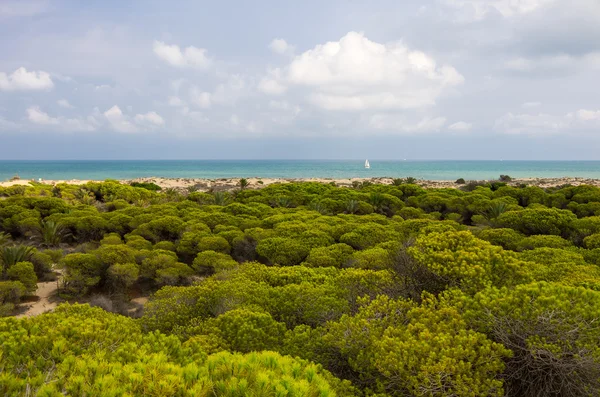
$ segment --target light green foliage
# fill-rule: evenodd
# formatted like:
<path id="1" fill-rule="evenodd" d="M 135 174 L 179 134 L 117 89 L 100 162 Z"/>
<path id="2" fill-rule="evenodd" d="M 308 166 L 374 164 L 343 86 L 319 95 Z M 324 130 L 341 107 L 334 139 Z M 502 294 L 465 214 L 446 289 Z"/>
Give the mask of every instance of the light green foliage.
<path id="1" fill-rule="evenodd" d="M 541 248 L 545 247 L 552 248 L 566 248 L 572 246 L 572 244 L 570 241 L 566 240 L 559 236 L 549 235 L 535 235 L 524 238 L 518 244 L 518 250 L 529 250 L 537 248 Z"/>
<path id="2" fill-rule="evenodd" d="M 426 307 L 419 307 L 409 301 L 395 300 L 382 296 L 361 308 L 355 316 L 344 316 L 336 323 L 329 324 L 325 342 L 337 348 L 352 369 L 360 375 L 356 381 L 395 395 L 461 396 L 502 395 L 502 382 L 497 378 L 503 367 L 502 358 L 509 356 L 509 352 L 500 345 L 487 339 L 484 334 L 470 330 L 458 311 L 453 308 L 438 308 L 431 304 Z"/>
<path id="3" fill-rule="evenodd" d="M 285 325 L 274 320 L 270 314 L 242 308 L 231 310 L 215 318 L 209 319 L 196 325 L 192 320 L 192 323 L 180 331 L 176 329 L 174 333 L 182 332 L 188 337 L 194 335 L 205 335 L 222 340 L 228 348 L 228 350 L 245 353 L 253 351 L 270 350 L 279 350 L 281 346 L 286 329 Z"/>
<path id="4" fill-rule="evenodd" d="M 176 252 L 182 259 L 188 263 L 192 261 L 199 252 L 198 245 L 199 242 L 202 238 L 210 236 L 210 230 L 206 231 L 194 232 L 185 232 L 182 236 L 177 245 Z M 206 225 L 201 224 L 206 228 Z"/>
<path id="5" fill-rule="evenodd" d="M 577 219 L 576 215 L 569 211 L 550 208 L 542 208 L 530 209 L 529 208 L 519 211 L 509 211 L 504 213 L 497 218 L 497 223 L 502 227 L 511 228 L 526 235 L 536 235 L 540 234 L 559 235 L 565 235 L 569 232 L 572 222 Z"/>
<path id="6" fill-rule="evenodd" d="M 285 266 L 292 266 L 300 264 L 308 255 L 310 251 L 309 247 L 299 242 L 295 239 L 279 237 L 273 237 L 259 241 L 255 251 L 261 256 L 267 259 L 270 263 Z"/>
<path id="7" fill-rule="evenodd" d="M 391 229 L 379 224 L 371 223 L 356 227 L 352 232 L 347 233 L 340 237 L 340 242 L 351 246 L 356 249 L 364 249 L 372 247 L 380 243 L 387 241 L 398 239 L 399 235 Z"/>
<path id="8" fill-rule="evenodd" d="M 220 236 L 209 236 L 205 237 L 201 237 L 199 241 L 197 247 L 199 252 L 206 251 L 214 251 L 223 253 L 227 254 L 231 252 L 231 247 L 228 241 L 224 238 Z"/>
<path id="9" fill-rule="evenodd" d="M 135 263 L 116 263 L 108 268 L 108 277 L 113 286 L 114 289 L 118 291 L 123 290 L 133 285 L 137 280 L 139 276 L 139 266 Z"/>
<path id="10" fill-rule="evenodd" d="M 115 305 L 137 294 L 151 294 L 139 321 L 83 306 L 61 306 L 53 313 L 22 320 L 0 319 L 0 395 L 175 396 L 406 396 L 439 397 L 484 396 L 583 396 L 600 394 L 600 337 L 596 323 L 600 313 L 600 189 L 589 186 L 543 188 L 507 186 L 505 182 L 467 183 L 458 189 L 422 189 L 407 178 L 390 185 L 356 181 L 351 188 L 319 183 L 286 183 L 214 194 L 191 192 L 186 196 L 173 191 L 155 192 L 110 181 L 79 186 L 62 185 L 0 189 L 0 259 L 0 316 L 14 315 L 24 295 L 35 288 L 35 279 L 55 279 L 50 270 L 57 261 L 62 270 L 59 296 L 78 299 L 89 292 L 108 295 Z M 39 225 L 62 225 L 62 238 L 41 238 Z M 36 250 L 25 244 L 59 245 L 61 250 Z M 352 381 L 358 390 L 321 369 L 320 364 L 340 378 Z M 121 305 L 106 309 L 126 312 Z M 314 364 L 282 355 L 312 360 Z"/>
<path id="11" fill-rule="evenodd" d="M 523 281 L 524 277 L 520 269 L 521 265 L 514 256 L 498 247 L 487 242 L 476 238 L 469 232 L 446 232 L 442 233 L 433 233 L 417 238 L 414 245 L 408 249 L 408 253 L 420 264 L 442 280 L 446 287 L 457 287 L 472 293 L 491 285 L 501 286 L 509 284 L 513 284 Z"/>
<path id="12" fill-rule="evenodd" d="M 152 242 L 151 242 L 140 236 L 134 235 L 126 235 L 126 245 L 131 248 L 137 250 L 149 250 L 153 248 Z"/>
<path id="13" fill-rule="evenodd" d="M 196 272 L 203 273 L 213 271 L 217 272 L 230 269 L 236 267 L 238 264 L 238 262 L 234 260 L 228 255 L 220 252 L 212 251 L 204 251 L 199 253 L 194 260 L 192 267 Z"/>
<path id="14" fill-rule="evenodd" d="M 20 302 L 21 297 L 23 297 L 27 292 L 27 288 L 19 281 L 0 281 L 0 317 L 9 316 L 12 312 L 16 304 Z"/>
<path id="15" fill-rule="evenodd" d="M 386 249 L 378 247 L 374 247 L 362 251 L 358 251 L 353 254 L 351 262 L 353 266 L 364 269 L 379 270 L 389 269 L 392 265 L 391 258 L 391 253 Z"/>
<path id="16" fill-rule="evenodd" d="M 98 249 L 91 252 L 96 255 L 105 268 L 116 263 L 132 263 L 136 262 L 136 250 L 127 245 L 106 245 L 98 248 Z"/>
<path id="17" fill-rule="evenodd" d="M 586 248 L 591 249 L 600 248 L 600 233 L 595 233 L 589 236 L 588 236 L 583 239 L 583 243 Z"/>
<path id="18" fill-rule="evenodd" d="M 8 268 L 6 274 L 8 279 L 21 282 L 25 286 L 27 290 L 31 292 L 36 290 L 37 286 L 37 277 L 34 269 L 34 265 L 30 262 L 19 262 L 14 265 Z"/>
<path id="19" fill-rule="evenodd" d="M 396 390 L 393 394 L 401 395 L 403 389 L 414 395 L 447 396 L 503 396 L 502 381 L 497 377 L 504 367 L 502 359 L 509 356 L 510 352 L 501 344 L 492 342 L 483 334 L 470 330 L 456 309 L 448 308 L 439 309 L 424 307 L 413 309 L 407 312 L 406 325 L 388 327 L 385 331 L 381 340 L 375 341 L 372 361 L 383 378 L 382 382 L 386 390 Z"/>
<path id="20" fill-rule="evenodd" d="M 141 225 L 135 229 L 133 233 L 137 234 L 155 243 L 164 240 L 175 240 L 179 238 L 184 226 L 184 222 L 179 217 L 171 216 L 165 216 L 155 219 Z"/>
<path id="21" fill-rule="evenodd" d="M 158 249 L 163 250 L 176 252 L 176 247 L 174 243 L 170 241 L 162 241 L 155 244 L 154 243 L 153 249 Z"/>
<path id="22" fill-rule="evenodd" d="M 530 261 L 527 267 L 528 273 L 533 279 L 537 281 L 560 282 L 561 284 L 575 286 L 585 286 L 592 289 L 600 290 L 600 270 L 597 266 L 587 264 L 582 254 L 586 249 L 579 252 L 553 248 L 539 248 L 523 252 L 520 256 L 521 260 Z"/>
<path id="23" fill-rule="evenodd" d="M 123 244 L 121 237 L 118 233 L 109 233 L 111 234 L 106 234 L 100 242 L 101 245 L 118 245 Z"/>
<path id="24" fill-rule="evenodd" d="M 65 271 L 63 278 L 63 287 L 69 294 L 82 295 L 86 293 L 90 287 L 97 285 L 102 279 L 104 273 L 105 267 L 97 256 L 92 254 L 85 254 L 76 253 L 67 255 L 61 260 L 60 265 Z"/>
<path id="25" fill-rule="evenodd" d="M 29 260 L 33 265 L 36 274 L 40 279 L 52 271 L 53 263 L 57 263 L 62 257 L 62 249 L 55 252 L 51 250 L 45 250 L 43 251 L 37 251 L 32 254 Z M 57 255 L 60 254 L 60 256 Z"/>
<path id="26" fill-rule="evenodd" d="M 158 270 L 168 268 L 173 266 L 177 263 L 177 259 L 176 255 L 169 251 L 153 250 L 155 251 L 148 252 L 148 254 L 142 261 L 140 265 L 140 277 L 148 278 L 149 279 L 154 279 Z"/>
<path id="27" fill-rule="evenodd" d="M 505 387 L 510 395 L 596 395 L 600 390 L 598 379 L 600 372 L 600 348 L 597 341 L 600 334 L 596 325 L 597 320 L 600 315 L 600 293 L 585 289 L 545 283 L 533 283 L 518 286 L 513 289 L 490 289 L 482 291 L 471 300 L 467 300 L 465 316 L 470 324 L 477 329 L 489 335 L 492 340 L 503 344 L 513 352 L 513 357 L 508 359 L 505 371 Z"/>
<path id="28" fill-rule="evenodd" d="M 485 240 L 495 245 L 500 246 L 508 250 L 515 250 L 515 251 L 519 248 L 519 244 L 525 236 L 522 234 L 512 229 L 508 228 L 486 228 L 477 234 L 477 237 L 483 240 Z"/>
<path id="29" fill-rule="evenodd" d="M 304 263 L 305 266 L 316 267 L 331 267 L 329 266 L 340 268 L 345 266 L 349 261 L 354 251 L 353 248 L 346 244 L 334 244 L 326 247 L 319 247 L 311 249 L 309 254 Z"/>
<path id="30" fill-rule="evenodd" d="M 189 277 L 193 275 L 194 271 L 187 265 L 181 262 L 177 262 L 165 267 L 156 270 L 154 281 L 160 286 L 169 285 L 182 285 L 189 284 Z"/>

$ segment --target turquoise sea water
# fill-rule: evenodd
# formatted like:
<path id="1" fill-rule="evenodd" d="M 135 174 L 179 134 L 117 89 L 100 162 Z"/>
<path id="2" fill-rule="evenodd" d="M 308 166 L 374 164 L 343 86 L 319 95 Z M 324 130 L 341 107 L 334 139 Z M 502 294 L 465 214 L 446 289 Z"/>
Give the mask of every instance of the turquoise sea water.
<path id="1" fill-rule="evenodd" d="M 130 179 L 139 177 L 218 178 L 256 177 L 271 178 L 334 178 L 338 179 L 357 177 L 405 177 L 410 176 L 421 179 L 439 180 L 472 179 L 493 179 L 504 173 L 513 177 L 577 177 L 600 178 L 600 161 L 393 161 L 384 161 L 370 160 L 371 169 L 364 169 L 364 160 L 160 160 L 102 161 L 88 160 L 50 161 L 16 161 L 0 160 L 0 180 L 6 180 L 17 174 L 23 179 L 90 179 L 94 180 L 115 179 Z"/>

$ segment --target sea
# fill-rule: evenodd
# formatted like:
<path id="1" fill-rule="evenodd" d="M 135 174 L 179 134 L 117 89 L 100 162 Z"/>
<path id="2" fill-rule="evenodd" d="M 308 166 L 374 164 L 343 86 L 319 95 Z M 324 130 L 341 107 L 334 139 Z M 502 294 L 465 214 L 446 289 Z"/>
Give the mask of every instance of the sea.
<path id="1" fill-rule="evenodd" d="M 0 160 L 0 181 L 5 181 L 17 175 L 22 179 L 65 180 L 78 179 L 82 180 L 129 179 L 144 177 L 190 178 L 204 178 L 208 179 L 253 177 L 270 178 L 321 178 L 344 179 L 349 178 L 388 177 L 399 178 L 410 177 L 429 180 L 454 180 L 461 178 L 468 180 L 496 179 L 501 175 L 508 175 L 512 177 L 573 177 L 600 178 L 600 161 L 505 161 L 491 160 L 487 161 L 423 160 L 370 160 L 370 169 L 365 169 L 363 160 L 63 160 Z"/>

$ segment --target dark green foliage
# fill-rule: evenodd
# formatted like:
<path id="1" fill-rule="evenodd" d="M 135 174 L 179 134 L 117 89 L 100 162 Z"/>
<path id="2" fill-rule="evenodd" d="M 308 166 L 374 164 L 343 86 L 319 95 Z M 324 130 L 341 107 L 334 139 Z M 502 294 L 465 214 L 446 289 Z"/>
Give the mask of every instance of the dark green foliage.
<path id="1" fill-rule="evenodd" d="M 51 221 L 42 221 L 39 227 L 35 229 L 33 238 L 40 246 L 47 247 L 56 247 L 68 237 L 70 233 L 64 225 Z"/>
<path id="2" fill-rule="evenodd" d="M 154 183 L 148 182 L 132 182 L 129 184 L 133 187 L 141 188 L 152 191 L 160 191 L 161 187 Z"/>
<path id="3" fill-rule="evenodd" d="M 34 253 L 33 247 L 22 245 L 14 245 L 12 246 L 6 246 L 0 247 L 0 264 L 2 267 L 3 271 L 5 271 L 12 266 L 19 262 L 28 261 Z"/>

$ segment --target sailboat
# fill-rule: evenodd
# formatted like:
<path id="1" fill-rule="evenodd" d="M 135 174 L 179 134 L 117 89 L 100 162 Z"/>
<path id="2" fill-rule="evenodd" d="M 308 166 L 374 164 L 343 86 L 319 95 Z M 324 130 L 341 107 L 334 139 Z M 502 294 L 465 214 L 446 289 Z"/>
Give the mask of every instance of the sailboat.
<path id="1" fill-rule="evenodd" d="M 370 165 L 368 159 L 365 161 L 365 166 L 364 164 L 365 169 L 370 169 Z"/>

